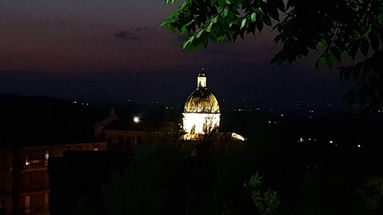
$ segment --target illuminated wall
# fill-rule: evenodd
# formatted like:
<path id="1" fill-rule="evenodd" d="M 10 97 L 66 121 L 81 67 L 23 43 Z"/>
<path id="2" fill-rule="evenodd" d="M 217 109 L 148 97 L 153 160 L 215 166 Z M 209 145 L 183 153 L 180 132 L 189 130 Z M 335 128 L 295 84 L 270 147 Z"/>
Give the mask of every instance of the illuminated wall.
<path id="1" fill-rule="evenodd" d="M 188 134 L 204 134 L 209 133 L 214 129 L 219 127 L 220 119 L 220 114 L 197 113 L 183 113 L 183 130 Z"/>
<path id="2" fill-rule="evenodd" d="M 206 77 L 204 76 L 198 76 L 197 81 L 197 88 L 206 88 L 207 84 L 206 81 Z"/>

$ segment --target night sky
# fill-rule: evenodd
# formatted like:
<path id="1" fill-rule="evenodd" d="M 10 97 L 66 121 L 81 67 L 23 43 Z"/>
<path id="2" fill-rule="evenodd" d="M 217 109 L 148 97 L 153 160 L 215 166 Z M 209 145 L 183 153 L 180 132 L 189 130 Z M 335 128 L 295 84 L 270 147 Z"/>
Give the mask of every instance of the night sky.
<path id="1" fill-rule="evenodd" d="M 266 31 L 253 37 L 249 35 L 244 41 L 211 46 L 198 52 L 189 53 L 181 50 L 180 45 L 181 40 L 178 35 L 160 27 L 160 23 L 174 10 L 174 6 L 162 5 L 161 0 L 16 0 L 1 0 L 0 5 L 0 93 L 37 96 L 45 96 L 93 102 L 110 102 L 124 104 L 131 100 L 147 104 L 157 100 L 164 104 L 178 105 L 184 102 L 189 93 L 195 88 L 197 75 L 201 67 L 205 67 L 208 78 L 208 86 L 221 103 L 232 106 L 249 105 L 289 105 L 298 102 L 314 103 L 318 102 L 333 103 L 342 103 L 343 95 L 350 85 L 339 79 L 339 75 L 335 70 L 327 69 L 316 70 L 313 68 L 314 56 L 309 57 L 292 65 L 277 66 L 268 64 L 280 47 L 273 43 L 274 32 Z"/>

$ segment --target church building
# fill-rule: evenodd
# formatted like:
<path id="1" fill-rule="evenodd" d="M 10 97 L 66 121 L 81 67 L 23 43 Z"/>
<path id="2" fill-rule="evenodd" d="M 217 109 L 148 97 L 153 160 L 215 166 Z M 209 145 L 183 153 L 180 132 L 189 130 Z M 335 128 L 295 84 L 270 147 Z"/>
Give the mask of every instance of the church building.
<path id="1" fill-rule="evenodd" d="M 210 133 L 218 128 L 220 124 L 220 108 L 217 100 L 215 96 L 208 90 L 207 85 L 207 78 L 205 73 L 202 69 L 197 78 L 197 87 L 195 91 L 191 93 L 186 102 L 184 107 L 183 118 L 183 129 L 186 134 L 184 135 L 184 139 L 197 139 L 202 135 Z"/>

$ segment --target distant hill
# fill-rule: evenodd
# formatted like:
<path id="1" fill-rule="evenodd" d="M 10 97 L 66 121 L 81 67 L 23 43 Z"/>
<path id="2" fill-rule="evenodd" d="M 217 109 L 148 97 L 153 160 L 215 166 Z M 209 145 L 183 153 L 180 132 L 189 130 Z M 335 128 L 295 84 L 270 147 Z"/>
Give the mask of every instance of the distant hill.
<path id="1" fill-rule="evenodd" d="M 10 144 L 29 145 L 52 144 L 62 142 L 88 140 L 93 138 L 93 126 L 95 122 L 100 120 L 105 114 L 89 105 L 74 104 L 69 101 L 54 98 L 40 97 L 32 97 L 0 94 L 0 144 Z"/>
<path id="2" fill-rule="evenodd" d="M 41 145 L 67 143 L 73 142 L 94 140 L 94 124 L 103 120 L 107 117 L 112 107 L 116 108 L 118 116 L 129 121 L 134 116 L 138 116 L 143 120 L 154 122 L 165 121 L 178 121 L 182 118 L 179 110 L 173 109 L 163 106 L 142 106 L 135 104 L 126 106 L 115 104 L 93 104 L 70 101 L 56 98 L 29 96 L 24 96 L 4 94 L 0 94 L 0 145 L 5 145 L 16 144 L 21 146 L 30 145 Z"/>

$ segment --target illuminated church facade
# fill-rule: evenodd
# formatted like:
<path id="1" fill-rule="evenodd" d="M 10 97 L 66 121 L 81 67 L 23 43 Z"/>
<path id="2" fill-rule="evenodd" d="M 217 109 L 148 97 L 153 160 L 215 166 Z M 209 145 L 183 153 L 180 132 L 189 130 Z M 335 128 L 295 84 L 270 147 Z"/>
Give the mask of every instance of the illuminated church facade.
<path id="1" fill-rule="evenodd" d="M 187 139 L 195 139 L 200 136 L 210 133 L 218 128 L 220 124 L 220 109 L 218 101 L 214 95 L 208 90 L 207 85 L 207 78 L 205 73 L 203 70 L 198 74 L 197 81 L 197 87 L 195 91 L 191 93 L 186 102 L 184 107 L 183 118 L 183 129 L 185 133 L 184 138 Z"/>

